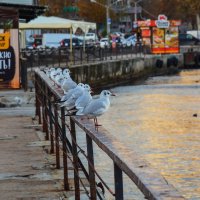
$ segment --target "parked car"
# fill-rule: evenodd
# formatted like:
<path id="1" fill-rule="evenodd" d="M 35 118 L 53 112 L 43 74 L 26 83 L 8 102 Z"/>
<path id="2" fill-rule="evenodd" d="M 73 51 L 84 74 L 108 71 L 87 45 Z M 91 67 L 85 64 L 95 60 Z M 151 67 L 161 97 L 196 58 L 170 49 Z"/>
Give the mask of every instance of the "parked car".
<path id="1" fill-rule="evenodd" d="M 102 38 L 100 41 L 100 47 L 103 48 L 108 47 L 109 48 L 110 46 L 110 42 L 108 38 Z"/>
<path id="2" fill-rule="evenodd" d="M 75 48 L 82 47 L 83 45 L 83 41 L 77 38 L 72 38 L 72 47 Z M 68 39 L 64 39 L 60 41 L 60 46 L 63 47 L 69 47 L 70 49 L 70 38 L 66 38 Z"/>
<path id="3" fill-rule="evenodd" d="M 122 40 L 122 44 L 124 48 L 125 47 L 135 46 L 137 39 L 135 35 L 132 35 L 126 39 Z"/>
<path id="4" fill-rule="evenodd" d="M 192 35 L 196 38 L 200 39 L 200 30 L 191 30 L 186 32 L 188 33 L 186 34 L 191 34 Z"/>
<path id="5" fill-rule="evenodd" d="M 90 40 L 94 41 L 97 40 L 97 35 L 94 33 L 87 33 L 85 36 L 85 40 Z"/>
<path id="6" fill-rule="evenodd" d="M 53 48 L 51 47 L 58 48 L 60 45 L 60 41 L 66 38 L 71 38 L 69 37 L 76 38 L 74 34 L 71 35 L 67 33 L 44 33 L 43 36 L 42 45 L 45 47 Z"/>
<path id="7" fill-rule="evenodd" d="M 110 34 L 112 35 L 116 35 L 118 37 L 124 37 L 124 33 L 118 32 L 114 32 Z"/>
<path id="8" fill-rule="evenodd" d="M 190 34 L 179 34 L 179 44 L 182 45 L 199 45 L 200 44 L 200 40 L 192 35 Z"/>
<path id="9" fill-rule="evenodd" d="M 36 35 L 32 35 L 27 39 L 26 48 L 31 49 L 37 48 L 41 46 L 42 46 L 42 35 L 38 35 L 34 34 Z"/>
<path id="10" fill-rule="evenodd" d="M 92 48 L 99 47 L 100 46 L 100 42 L 97 40 L 93 40 L 95 41 L 91 40 L 93 41 L 89 40 L 85 40 L 85 48 Z"/>

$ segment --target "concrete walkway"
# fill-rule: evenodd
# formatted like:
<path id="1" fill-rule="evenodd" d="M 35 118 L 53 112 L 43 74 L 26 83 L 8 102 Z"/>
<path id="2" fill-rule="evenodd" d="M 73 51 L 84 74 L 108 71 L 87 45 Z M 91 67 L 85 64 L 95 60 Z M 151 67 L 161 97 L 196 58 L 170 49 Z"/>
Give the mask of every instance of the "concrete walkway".
<path id="1" fill-rule="evenodd" d="M 49 146 L 49 141 L 44 141 L 44 135 L 40 130 L 35 130 L 35 126 L 33 124 L 32 116 L 34 116 L 34 103 L 31 104 L 24 102 L 21 106 L 0 108 L 0 180 L 0 200 L 23 200 L 38 199 L 47 200 L 67 199 L 64 191 L 63 190 L 63 170 L 57 170 L 55 166 L 55 155 L 51 155 L 47 153 Z M 23 97 L 31 94 L 26 94 L 20 90 L 15 91 L 1 92 L 1 96 L 11 102 L 16 96 Z"/>
<path id="2" fill-rule="evenodd" d="M 5 117 L 0 116 L 0 121 L 0 186 L 0 199 L 12 200 L 13 199 L 40 199 L 44 200 L 49 199 L 49 200 L 58 199 L 64 199 L 62 171 L 60 170 L 56 170 L 53 160 L 53 156 L 49 156 L 49 154 L 45 153 L 45 146 L 48 145 L 45 141 L 41 142 L 35 130 L 31 128 L 32 121 L 30 117 Z"/>

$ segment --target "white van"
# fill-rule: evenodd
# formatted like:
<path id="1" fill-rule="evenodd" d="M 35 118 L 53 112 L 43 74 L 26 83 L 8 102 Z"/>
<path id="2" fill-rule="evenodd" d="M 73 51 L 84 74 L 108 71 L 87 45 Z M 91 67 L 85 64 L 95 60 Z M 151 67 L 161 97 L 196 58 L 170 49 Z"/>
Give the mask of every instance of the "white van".
<path id="1" fill-rule="evenodd" d="M 60 46 L 60 42 L 64 39 L 68 39 L 70 38 L 70 34 L 54 33 L 47 33 L 43 34 L 42 42 L 42 46 L 45 47 L 47 47 L 52 48 L 52 47 L 56 48 Z M 76 37 L 74 36 L 76 35 L 72 35 L 72 38 Z"/>
<path id="2" fill-rule="evenodd" d="M 98 39 L 96 34 L 94 33 L 86 33 L 85 36 L 85 40 L 90 40 L 94 41 Z"/>
<path id="3" fill-rule="evenodd" d="M 188 33 L 186 34 L 190 34 L 196 38 L 200 39 L 200 31 L 196 30 L 191 30 L 186 32 Z"/>

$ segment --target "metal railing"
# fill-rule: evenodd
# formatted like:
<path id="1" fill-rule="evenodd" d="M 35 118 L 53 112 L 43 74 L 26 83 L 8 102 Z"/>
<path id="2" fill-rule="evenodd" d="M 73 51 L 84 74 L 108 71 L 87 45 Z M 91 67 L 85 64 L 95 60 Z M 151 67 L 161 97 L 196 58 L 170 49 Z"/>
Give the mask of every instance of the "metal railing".
<path id="1" fill-rule="evenodd" d="M 93 47 L 95 46 L 85 48 L 85 50 L 82 48 L 73 48 L 72 52 L 70 52 L 69 48 L 65 47 L 54 48 L 50 48 L 28 49 L 21 49 L 21 58 L 27 59 L 27 62 L 30 63 L 29 66 L 38 66 L 36 67 L 44 66 L 48 67 L 49 66 L 56 66 L 58 67 L 67 66 L 69 63 L 73 65 L 77 65 L 85 63 L 97 62 L 99 61 L 111 59 L 120 59 L 122 55 L 123 56 L 129 56 L 137 54 L 140 56 L 144 54 L 150 53 L 150 51 L 149 47 L 140 45 L 134 45 L 136 46 L 126 47 L 117 46 L 114 48 L 105 48 Z"/>
<path id="2" fill-rule="evenodd" d="M 64 107 L 60 107 L 55 102 L 62 97 L 62 93 L 56 85 L 46 76 L 44 72 L 39 69 L 35 70 L 36 111 L 36 116 L 38 116 L 38 121 L 42 126 L 43 131 L 46 136 L 46 140 L 50 140 L 50 153 L 55 153 L 55 158 L 56 168 L 60 169 L 62 160 L 64 183 L 64 190 L 70 190 L 68 173 L 69 171 L 69 160 L 73 166 L 75 198 L 77 200 L 81 200 L 81 190 L 84 190 L 89 199 L 94 200 L 103 199 L 101 193 L 97 188 L 101 187 L 103 192 L 106 187 L 108 193 L 109 191 L 115 200 L 124 200 L 123 178 L 123 174 L 125 174 L 129 177 L 133 184 L 137 186 L 147 199 L 184 199 L 176 190 L 172 185 L 168 184 L 166 180 L 142 159 L 120 142 L 102 127 L 100 129 L 96 130 L 93 123 L 87 119 L 82 119 L 77 116 L 67 116 L 67 112 Z M 114 192 L 99 174 L 96 169 L 94 151 L 93 146 L 95 142 L 102 153 L 105 153 L 112 160 L 114 168 L 109 170 L 114 172 Z M 77 132 L 80 128 L 78 134 L 82 134 L 86 136 L 86 149 L 82 148 L 77 139 Z M 80 174 L 80 171 L 82 171 L 88 183 L 84 183 L 83 178 Z M 87 163 L 83 164 L 82 157 L 86 159 Z M 96 183 L 98 179 L 100 182 Z"/>
<path id="3" fill-rule="evenodd" d="M 53 48 L 49 48 L 27 49 L 21 49 L 20 54 L 20 59 L 21 57 L 28 68 L 33 68 L 34 66 L 41 67 L 59 67 L 71 65 L 79 65 L 83 64 L 109 60 L 117 60 L 123 58 L 129 58 L 137 56 L 138 57 L 143 57 L 147 54 L 151 54 L 151 47 L 139 44 L 137 44 L 134 46 L 127 47 L 117 46 L 115 48 L 109 47 L 111 48 L 102 48 L 93 46 L 85 48 L 85 50 L 82 48 L 73 48 L 72 52 L 70 52 L 69 48 L 65 47 Z M 199 46 L 180 46 L 180 53 L 194 52 L 199 52 L 200 48 Z"/>
<path id="4" fill-rule="evenodd" d="M 21 49 L 20 53 L 21 75 L 21 80 L 22 86 L 26 91 L 30 86 L 33 81 L 33 73 L 35 67 L 39 68 L 50 67 L 62 67 L 80 65 L 91 63 L 106 61 L 111 60 L 119 60 L 128 58 L 132 58 L 136 56 L 139 57 L 144 56 L 145 54 L 150 52 L 149 48 L 141 45 L 138 45 L 130 47 L 121 47 L 117 46 L 116 48 L 102 48 L 92 47 L 84 49 L 82 48 L 74 48 L 72 52 L 69 51 L 69 48 L 65 47 L 60 48 L 50 48 L 28 49 Z M 31 85 L 32 88 L 32 83 Z"/>

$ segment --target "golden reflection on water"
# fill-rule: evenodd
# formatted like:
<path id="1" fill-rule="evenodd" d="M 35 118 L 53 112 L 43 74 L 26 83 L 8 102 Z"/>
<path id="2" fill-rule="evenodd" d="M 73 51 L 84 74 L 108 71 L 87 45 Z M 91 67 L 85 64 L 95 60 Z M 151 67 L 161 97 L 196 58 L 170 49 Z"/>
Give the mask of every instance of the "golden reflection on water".
<path id="1" fill-rule="evenodd" d="M 200 70 L 182 71 L 179 76 L 165 77 L 158 77 L 148 80 L 145 85 L 114 88 L 113 91 L 117 93 L 117 97 L 111 99 L 111 108 L 106 114 L 99 119 L 106 129 L 112 133 L 130 148 L 137 152 L 161 172 L 161 174 L 183 194 L 187 199 L 200 199 L 200 125 Z M 197 117 L 192 115 L 197 114 Z"/>

